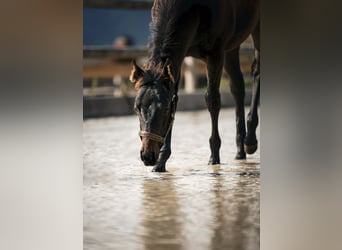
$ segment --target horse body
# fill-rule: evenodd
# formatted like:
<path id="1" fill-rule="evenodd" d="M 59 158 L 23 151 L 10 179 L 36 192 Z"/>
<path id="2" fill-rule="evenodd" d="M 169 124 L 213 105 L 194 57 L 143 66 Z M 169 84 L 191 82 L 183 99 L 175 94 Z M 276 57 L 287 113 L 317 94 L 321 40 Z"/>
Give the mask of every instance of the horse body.
<path id="1" fill-rule="evenodd" d="M 152 28 L 154 33 L 151 40 L 152 45 L 153 60 L 165 60 L 165 56 L 174 57 L 175 64 L 179 65 L 185 56 L 193 56 L 204 60 L 213 50 L 220 49 L 224 51 L 228 51 L 238 47 L 252 32 L 258 23 L 259 19 L 259 1 L 254 1 L 242 0 L 238 1 L 216 0 L 187 0 L 170 1 L 160 0 L 155 2 L 152 11 Z"/>
<path id="2" fill-rule="evenodd" d="M 257 148 L 257 142 L 255 134 L 255 130 L 258 123 L 257 107 L 259 100 L 259 55 L 260 51 L 259 42 L 259 11 L 260 1 L 254 1 L 242 0 L 238 1 L 228 0 L 155 0 L 152 9 L 152 19 L 151 26 L 152 34 L 149 44 L 149 57 L 147 65 L 142 69 L 134 63 L 131 79 L 139 89 L 135 104 L 140 120 L 142 143 L 141 157 L 146 165 L 155 165 L 154 171 L 165 171 L 165 164 L 171 153 L 170 143 L 173 117 L 176 110 L 178 86 L 180 78 L 181 65 L 184 57 L 191 56 L 199 58 L 205 61 L 207 65 L 208 86 L 206 96 L 206 100 L 212 123 L 212 133 L 209 141 L 211 150 L 210 164 L 220 164 L 219 150 L 221 142 L 218 130 L 218 117 L 221 104 L 220 100 L 219 87 L 223 67 L 231 79 L 231 89 L 236 105 L 236 129 L 237 159 L 246 159 L 246 153 L 254 153 Z M 255 59 L 252 67 L 254 82 L 253 98 L 250 112 L 247 117 L 247 132 L 246 134 L 244 107 L 244 82 L 239 63 L 239 46 L 251 33 L 253 38 L 255 47 Z"/>

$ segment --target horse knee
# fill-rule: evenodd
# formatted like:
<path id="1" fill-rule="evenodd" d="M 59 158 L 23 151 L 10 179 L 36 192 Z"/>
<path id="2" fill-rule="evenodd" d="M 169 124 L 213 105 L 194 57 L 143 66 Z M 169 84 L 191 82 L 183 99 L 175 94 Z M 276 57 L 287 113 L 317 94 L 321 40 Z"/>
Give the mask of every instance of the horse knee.
<path id="1" fill-rule="evenodd" d="M 233 86 L 231 85 L 230 89 L 231 93 L 235 99 L 235 100 L 239 101 L 240 100 L 244 100 L 245 96 L 245 89 L 243 88 L 239 88 L 235 86 Z"/>
<path id="2" fill-rule="evenodd" d="M 206 102 L 209 112 L 216 111 L 220 110 L 221 106 L 221 101 L 220 94 L 219 92 L 212 94 L 214 93 L 207 92 L 205 96 Z"/>

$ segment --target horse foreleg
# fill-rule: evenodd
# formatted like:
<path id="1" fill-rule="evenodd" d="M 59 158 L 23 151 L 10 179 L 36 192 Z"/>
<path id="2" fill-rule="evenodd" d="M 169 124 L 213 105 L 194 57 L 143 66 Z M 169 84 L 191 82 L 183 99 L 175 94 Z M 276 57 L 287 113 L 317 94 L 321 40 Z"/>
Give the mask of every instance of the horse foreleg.
<path id="1" fill-rule="evenodd" d="M 247 116 L 247 133 L 244 144 L 245 144 L 245 149 L 246 153 L 251 154 L 253 154 L 257 149 L 257 145 L 256 130 L 258 123 L 258 114 L 257 110 L 259 102 L 260 96 L 260 53 L 256 48 L 255 53 L 255 58 L 253 62 L 252 70 L 253 74 L 253 92 L 251 105 L 250 110 Z"/>
<path id="2" fill-rule="evenodd" d="M 246 132 L 245 123 L 244 102 L 245 92 L 245 88 L 243 76 L 240 68 L 239 53 L 239 48 L 225 54 L 225 58 L 224 69 L 228 74 L 230 78 L 230 89 L 235 101 L 236 128 L 236 139 L 237 153 L 234 159 L 246 159 L 246 154 L 244 150 L 244 143 Z"/>
<path id="3" fill-rule="evenodd" d="M 170 156 L 171 154 L 171 138 L 172 130 L 171 128 L 168 134 L 165 139 L 165 141 L 160 151 L 159 155 L 158 160 L 155 166 L 153 167 L 152 172 L 166 172 L 166 167 L 165 169 L 166 162 Z"/>
<path id="4" fill-rule="evenodd" d="M 218 118 L 221 106 L 221 102 L 219 90 L 220 82 L 222 73 L 223 59 L 223 53 L 215 51 L 216 52 L 211 54 L 214 55 L 207 58 L 207 72 L 208 84 L 206 96 L 206 101 L 209 112 L 210 112 L 212 129 L 211 134 L 209 141 L 211 151 L 211 155 L 208 164 L 220 164 L 220 157 L 219 152 L 221 144 L 221 140 L 219 135 L 218 126 Z M 218 55 L 222 55 L 222 58 L 218 58 Z"/>

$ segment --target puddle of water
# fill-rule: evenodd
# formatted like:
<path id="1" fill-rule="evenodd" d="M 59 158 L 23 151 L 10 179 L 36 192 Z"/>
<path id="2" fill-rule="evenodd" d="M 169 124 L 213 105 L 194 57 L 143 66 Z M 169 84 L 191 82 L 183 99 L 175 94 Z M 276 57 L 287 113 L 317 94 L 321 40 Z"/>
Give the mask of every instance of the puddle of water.
<path id="1" fill-rule="evenodd" d="M 140 142 L 137 135 L 138 122 L 136 117 L 125 117 L 90 120 L 84 121 L 84 249 L 144 249 L 148 250 L 163 249 L 232 249 L 255 250 L 259 249 L 259 228 L 260 158 L 258 153 L 243 161 L 235 161 L 235 125 L 234 110 L 228 109 L 220 113 L 220 129 L 222 142 L 221 153 L 222 165 L 206 166 L 209 155 L 210 120 L 207 111 L 195 112 L 177 112 L 172 144 L 172 156 L 168 162 L 168 173 L 151 173 L 151 167 L 145 167 L 139 159 Z"/>

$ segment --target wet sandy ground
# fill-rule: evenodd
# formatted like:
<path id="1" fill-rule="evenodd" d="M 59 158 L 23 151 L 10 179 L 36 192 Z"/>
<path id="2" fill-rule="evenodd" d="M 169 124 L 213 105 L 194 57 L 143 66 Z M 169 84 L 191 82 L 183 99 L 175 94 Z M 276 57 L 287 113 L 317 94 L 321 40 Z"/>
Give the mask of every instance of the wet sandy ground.
<path id="1" fill-rule="evenodd" d="M 207 249 L 259 250 L 260 225 L 259 221 L 260 165 L 260 151 L 242 161 L 235 161 L 235 118 L 233 109 L 223 109 L 220 114 L 220 121 L 219 125 L 222 143 L 221 150 L 221 165 L 208 166 L 209 152 L 210 119 L 208 111 L 190 112 L 177 112 L 172 141 L 172 154 L 167 165 L 168 173 L 151 173 L 151 167 L 145 167 L 139 158 L 140 140 L 138 136 L 138 121 L 136 116 L 86 120 L 83 127 L 84 141 L 84 250 L 121 249 L 144 249 L 148 250 L 165 249 L 192 249 L 196 250 Z"/>

